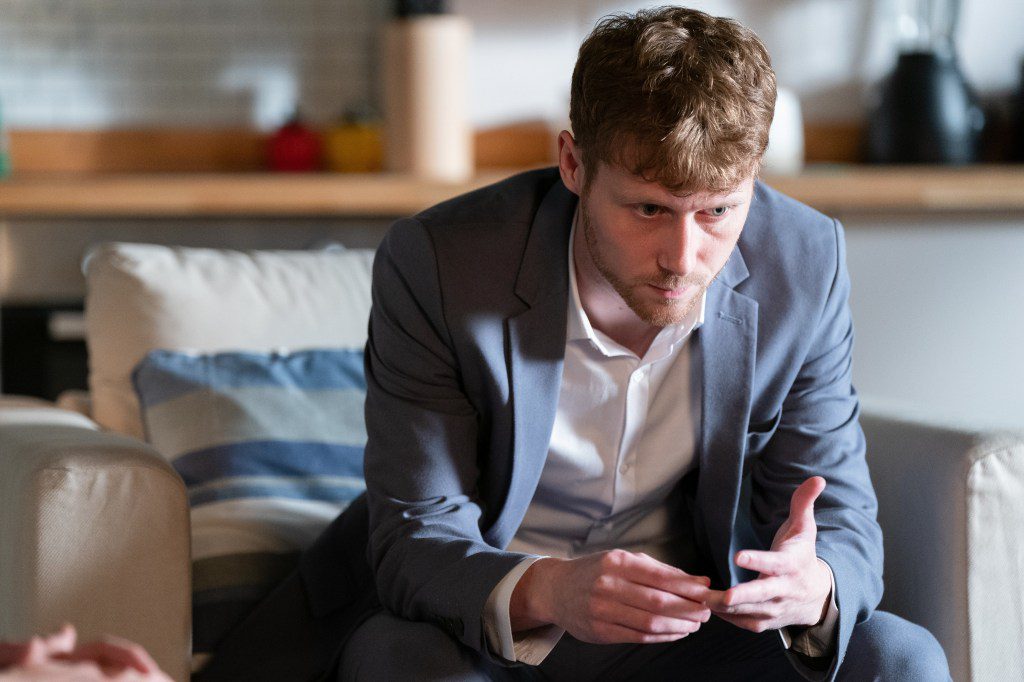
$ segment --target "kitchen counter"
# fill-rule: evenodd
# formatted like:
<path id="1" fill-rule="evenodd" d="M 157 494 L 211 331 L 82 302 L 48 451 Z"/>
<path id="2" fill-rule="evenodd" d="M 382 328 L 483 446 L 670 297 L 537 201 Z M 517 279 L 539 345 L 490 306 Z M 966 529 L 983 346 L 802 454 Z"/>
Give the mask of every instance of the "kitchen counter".
<path id="1" fill-rule="evenodd" d="M 331 216 L 398 216 L 411 214 L 440 201 L 502 179 L 516 170 L 493 170 L 460 184 L 427 182 L 404 175 L 288 174 L 248 173 L 50 175 L 22 175 L 0 180 L 0 218 L 67 217 L 172 217 L 233 216 L 296 217 Z M 826 212 L 963 212 L 1024 212 L 1024 166 L 976 166 L 963 168 L 834 166 L 812 166 L 798 176 L 768 176 L 767 182 L 787 194 Z"/>

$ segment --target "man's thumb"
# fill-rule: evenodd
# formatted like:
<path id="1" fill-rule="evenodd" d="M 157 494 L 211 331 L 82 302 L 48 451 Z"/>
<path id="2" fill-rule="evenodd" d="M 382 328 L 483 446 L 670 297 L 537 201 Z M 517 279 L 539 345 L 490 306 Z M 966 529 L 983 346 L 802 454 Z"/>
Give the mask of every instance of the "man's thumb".
<path id="1" fill-rule="evenodd" d="M 815 501 L 826 487 L 825 478 L 818 476 L 814 476 L 803 482 L 794 492 L 791 499 L 790 518 L 792 529 L 797 532 L 803 532 L 815 527 L 813 509 Z"/>

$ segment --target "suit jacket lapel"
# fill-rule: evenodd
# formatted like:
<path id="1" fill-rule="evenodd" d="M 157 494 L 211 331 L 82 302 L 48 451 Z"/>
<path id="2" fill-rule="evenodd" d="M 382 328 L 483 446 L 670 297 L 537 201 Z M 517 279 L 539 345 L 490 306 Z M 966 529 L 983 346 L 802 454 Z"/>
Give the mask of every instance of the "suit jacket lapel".
<path id="1" fill-rule="evenodd" d="M 546 459 L 559 396 L 565 349 L 568 290 L 568 240 L 577 198 L 558 180 L 542 201 L 532 225 L 517 280 L 515 293 L 528 308 L 507 320 L 508 357 L 513 417 L 513 449 L 512 474 L 500 514 L 488 534 L 495 546 L 506 547 L 514 535 L 533 496 Z"/>
<path id="2" fill-rule="evenodd" d="M 749 274 L 737 247 L 719 277 L 708 289 L 707 313 L 705 321 L 697 333 L 702 377 L 702 413 L 700 433 L 700 473 L 697 494 L 697 509 L 703 521 L 712 558 L 721 578 L 728 583 L 731 575 L 730 544 L 739 502 L 744 443 L 751 402 L 757 334 L 758 306 L 755 300 L 732 289 Z"/>

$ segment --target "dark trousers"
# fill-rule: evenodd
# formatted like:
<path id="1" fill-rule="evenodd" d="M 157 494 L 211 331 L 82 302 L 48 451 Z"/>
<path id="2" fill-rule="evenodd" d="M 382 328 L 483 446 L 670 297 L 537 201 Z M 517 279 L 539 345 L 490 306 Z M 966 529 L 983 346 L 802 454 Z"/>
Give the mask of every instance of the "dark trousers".
<path id="1" fill-rule="evenodd" d="M 543 680 L 566 681 L 671 680 L 784 682 L 804 680 L 787 658 L 777 630 L 756 634 L 736 627 L 714 616 L 695 633 L 677 642 L 642 645 L 596 645 L 582 642 L 566 634 L 540 666 L 503 667 L 489 662 L 432 624 L 407 621 L 381 610 L 361 625 L 349 640 L 341 657 L 336 680 L 444 680 L 448 681 L 517 680 Z M 879 680 L 902 682 L 939 682 L 950 679 L 945 655 L 940 645 L 928 631 L 894 615 L 880 611 L 854 629 L 848 650 L 835 679 L 852 682 Z"/>

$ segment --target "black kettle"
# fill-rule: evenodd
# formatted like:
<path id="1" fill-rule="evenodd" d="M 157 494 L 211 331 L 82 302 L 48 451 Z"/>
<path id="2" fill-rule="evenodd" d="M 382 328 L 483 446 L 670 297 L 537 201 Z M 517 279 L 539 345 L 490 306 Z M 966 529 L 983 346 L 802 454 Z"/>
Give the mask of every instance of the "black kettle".
<path id="1" fill-rule="evenodd" d="M 959 66 L 953 41 L 953 35 L 959 14 L 959 0 L 918 0 L 910 5 L 900 20 L 900 26 L 911 26 L 911 32 L 905 35 L 894 70 L 881 84 L 869 116 L 866 140 L 866 157 L 869 162 L 894 163 L 967 164 L 978 160 L 985 117 L 976 95 L 967 82 Z"/>

